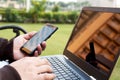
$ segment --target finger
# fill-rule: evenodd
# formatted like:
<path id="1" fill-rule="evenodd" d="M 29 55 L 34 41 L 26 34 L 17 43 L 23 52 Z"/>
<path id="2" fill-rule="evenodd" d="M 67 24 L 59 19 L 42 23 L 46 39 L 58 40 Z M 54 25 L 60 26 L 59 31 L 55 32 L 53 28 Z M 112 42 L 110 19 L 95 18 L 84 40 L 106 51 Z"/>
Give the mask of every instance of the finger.
<path id="1" fill-rule="evenodd" d="M 56 77 L 55 74 L 51 73 L 46 73 L 38 75 L 38 80 L 52 80 Z"/>
<path id="2" fill-rule="evenodd" d="M 39 57 L 27 57 L 23 58 L 26 59 L 30 61 L 34 61 L 35 66 L 39 66 L 38 67 L 42 65 L 50 65 L 51 67 L 51 65 L 47 59 L 42 59 Z"/>
<path id="3" fill-rule="evenodd" d="M 31 31 L 33 32 L 29 32 L 28 34 L 30 38 L 34 36 L 36 33 L 36 31 Z"/>
<path id="4" fill-rule="evenodd" d="M 34 66 L 38 66 L 38 67 L 42 65 L 50 65 L 50 64 L 47 59 L 40 59 L 40 57 L 25 57 L 21 60 L 29 61 L 27 62 L 32 63 L 34 62 Z"/>
<path id="5" fill-rule="evenodd" d="M 52 73 L 53 71 L 53 70 L 50 65 L 43 65 L 41 66 L 36 69 L 38 74 L 43 73 Z"/>
<path id="6" fill-rule="evenodd" d="M 45 51 L 46 46 L 46 42 L 44 40 L 40 46 L 40 43 L 37 47 L 38 52 L 39 56 L 41 54 L 44 49 Z"/>
<path id="7" fill-rule="evenodd" d="M 39 52 L 37 51 L 35 51 L 34 54 L 35 57 L 39 56 Z"/>
<path id="8" fill-rule="evenodd" d="M 47 59 L 40 59 L 40 56 L 39 59 L 39 64 L 35 65 L 37 66 L 46 65 L 50 65 L 51 67 L 51 65 Z"/>
<path id="9" fill-rule="evenodd" d="M 46 46 L 46 42 L 44 40 L 41 45 L 43 51 L 44 49 L 45 51 Z"/>
<path id="10" fill-rule="evenodd" d="M 42 46 L 41 48 L 40 43 L 37 47 L 38 54 L 39 53 L 43 52 L 42 51 Z"/>
<path id="11" fill-rule="evenodd" d="M 24 37 L 27 41 L 28 40 L 35 35 L 36 31 L 31 31 L 33 32 L 30 32 L 24 35 Z"/>

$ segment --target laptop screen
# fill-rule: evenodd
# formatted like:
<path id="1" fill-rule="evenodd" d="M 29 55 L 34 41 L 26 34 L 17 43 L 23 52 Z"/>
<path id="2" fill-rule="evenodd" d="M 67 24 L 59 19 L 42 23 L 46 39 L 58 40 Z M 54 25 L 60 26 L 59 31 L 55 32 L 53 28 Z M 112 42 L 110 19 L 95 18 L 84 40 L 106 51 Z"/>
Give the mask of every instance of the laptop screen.
<path id="1" fill-rule="evenodd" d="M 82 68 L 87 73 L 92 76 L 93 76 L 99 80 L 104 80 L 108 79 L 111 73 L 119 55 L 118 51 L 120 46 L 120 10 L 113 8 L 112 9 L 108 8 L 96 8 L 93 7 L 89 8 L 83 8 L 83 10 L 81 12 L 77 22 L 71 36 L 66 48 L 67 50 L 70 54 L 64 54 L 71 58 L 80 68 Z M 73 59 L 72 59 L 74 56 L 75 54 L 75 58 Z"/>

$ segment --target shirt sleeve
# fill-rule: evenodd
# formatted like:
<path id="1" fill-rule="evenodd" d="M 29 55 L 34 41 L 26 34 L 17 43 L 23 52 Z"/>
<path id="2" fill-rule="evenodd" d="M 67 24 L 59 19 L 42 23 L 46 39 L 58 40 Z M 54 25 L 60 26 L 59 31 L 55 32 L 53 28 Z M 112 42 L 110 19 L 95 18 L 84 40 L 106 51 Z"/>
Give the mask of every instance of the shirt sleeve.
<path id="1" fill-rule="evenodd" d="M 1 62 L 3 60 L 8 60 L 9 62 L 10 63 L 14 61 L 13 56 L 13 41 L 14 39 L 9 40 L 11 41 L 6 40 L 8 39 L 0 38 L 0 58 Z"/>
<path id="2" fill-rule="evenodd" d="M 8 65 L 6 66 L 4 66 L 4 67 L 0 69 L 0 80 L 21 80 L 21 78 L 16 70 L 12 67 Z"/>

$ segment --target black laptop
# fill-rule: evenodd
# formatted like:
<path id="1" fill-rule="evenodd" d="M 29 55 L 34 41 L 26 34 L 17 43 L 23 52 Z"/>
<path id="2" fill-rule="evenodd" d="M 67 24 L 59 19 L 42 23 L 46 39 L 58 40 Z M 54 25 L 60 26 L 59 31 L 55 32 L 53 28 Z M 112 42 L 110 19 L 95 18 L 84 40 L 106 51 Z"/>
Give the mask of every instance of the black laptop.
<path id="1" fill-rule="evenodd" d="M 97 7 L 96 7 L 84 7 L 80 13 L 80 15 L 76 23 L 69 40 L 64 50 L 64 51 L 63 55 L 45 56 L 50 62 L 52 65 L 54 72 L 56 75 L 56 76 L 55 80 L 108 80 L 119 57 L 120 53 L 119 49 L 120 45 L 120 9 L 118 8 Z"/>

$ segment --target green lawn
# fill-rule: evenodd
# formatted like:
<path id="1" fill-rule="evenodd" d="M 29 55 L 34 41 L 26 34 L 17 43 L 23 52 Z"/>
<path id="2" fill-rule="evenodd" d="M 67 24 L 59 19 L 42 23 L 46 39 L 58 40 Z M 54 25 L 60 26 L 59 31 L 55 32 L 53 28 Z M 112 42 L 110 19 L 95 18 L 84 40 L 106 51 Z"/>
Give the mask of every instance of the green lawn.
<path id="1" fill-rule="evenodd" d="M 58 26 L 59 30 L 58 28 L 57 32 L 54 32 L 56 33 L 52 35 L 51 38 L 46 41 L 47 42 L 47 46 L 46 49 L 42 54 L 42 55 L 46 55 L 61 54 L 62 53 L 68 39 L 74 25 L 72 24 L 53 24 L 57 26 Z M 27 23 L 29 24 L 16 23 L 12 23 L 13 24 L 21 26 L 23 28 L 29 32 L 32 31 L 39 31 L 37 30 L 41 29 L 41 27 L 45 24 L 35 24 Z M 0 32 L 0 36 L 7 38 L 12 38 L 10 37 L 14 36 L 13 32 L 10 30 L 1 30 Z M 0 23 L 0 25 L 3 25 L 10 24 L 10 23 Z"/>
<path id="2" fill-rule="evenodd" d="M 47 55 L 62 54 L 63 51 L 67 41 L 68 41 L 68 39 L 71 33 L 72 29 L 74 26 L 74 24 L 53 24 L 59 27 L 58 31 L 52 36 L 51 37 L 48 41 L 47 39 L 47 45 L 46 49 L 42 54 L 42 56 Z M 32 31 L 37 31 L 45 24 L 36 24 L 26 23 L 28 24 L 24 23 L 0 23 L 0 26 L 9 24 L 13 24 L 21 26 L 23 28 L 29 32 Z M 116 80 L 120 79 L 120 60 L 119 60 L 114 70 L 111 78 L 109 79 L 112 80 Z M 10 39 L 13 35 L 14 36 L 13 32 L 10 30 L 1 30 L 0 32 L 0 36 L 3 37 Z"/>

